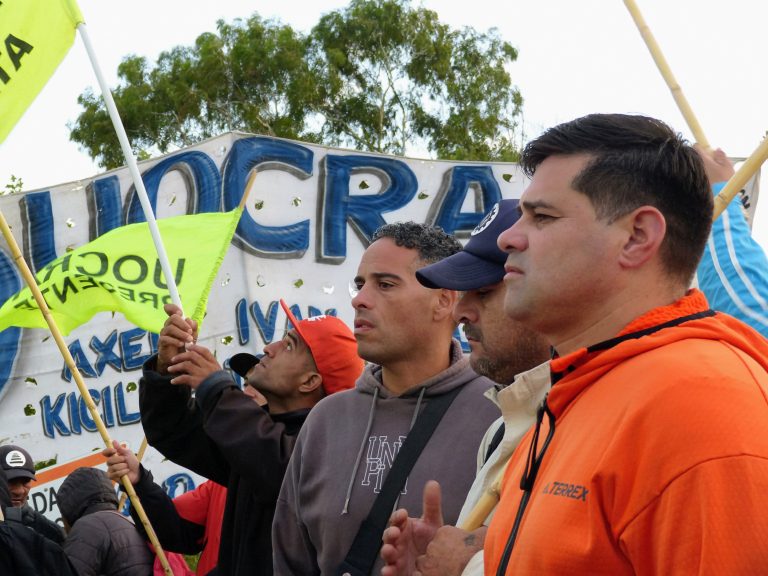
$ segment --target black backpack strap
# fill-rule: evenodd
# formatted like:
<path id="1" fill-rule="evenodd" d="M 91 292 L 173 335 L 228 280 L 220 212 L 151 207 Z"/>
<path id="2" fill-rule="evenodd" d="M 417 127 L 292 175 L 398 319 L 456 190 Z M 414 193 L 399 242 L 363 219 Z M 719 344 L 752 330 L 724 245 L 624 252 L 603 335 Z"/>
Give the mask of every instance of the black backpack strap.
<path id="1" fill-rule="evenodd" d="M 505 431 L 505 424 L 502 422 L 500 426 L 496 431 L 490 443 L 487 448 L 483 463 L 487 462 L 493 453 L 499 445 L 503 439 Z"/>
<path id="2" fill-rule="evenodd" d="M 382 536 L 398 496 L 404 486 L 410 472 L 443 416 L 462 388 L 458 387 L 453 390 L 429 401 L 402 445 L 375 501 L 368 515 L 361 525 L 345 559 L 336 571 L 339 576 L 368 576 L 371 572 L 382 544 Z"/>

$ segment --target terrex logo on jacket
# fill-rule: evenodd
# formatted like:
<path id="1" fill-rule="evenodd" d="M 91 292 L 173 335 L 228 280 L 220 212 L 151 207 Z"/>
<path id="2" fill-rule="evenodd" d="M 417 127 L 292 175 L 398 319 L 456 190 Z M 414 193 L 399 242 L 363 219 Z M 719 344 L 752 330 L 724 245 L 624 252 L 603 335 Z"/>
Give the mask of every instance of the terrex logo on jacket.
<path id="1" fill-rule="evenodd" d="M 489 527 L 484 546 L 486 574 L 524 576 L 530 574 L 564 575 L 763 574 L 768 563 L 768 525 L 764 522 L 768 478 L 768 342 L 756 332 L 730 316 L 709 310 L 704 296 L 695 290 L 671 305 L 654 309 L 632 322 L 617 337 L 552 360 L 553 385 L 541 413 L 540 430 L 530 429 L 511 458 L 503 483 L 501 500 Z M 567 526 L 567 537 L 552 539 Z M 521 478 L 530 480 L 522 490 Z"/>
<path id="2" fill-rule="evenodd" d="M 555 481 L 546 484 L 541 494 L 544 494 L 563 497 L 586 502 L 589 491 L 584 485 Z"/>

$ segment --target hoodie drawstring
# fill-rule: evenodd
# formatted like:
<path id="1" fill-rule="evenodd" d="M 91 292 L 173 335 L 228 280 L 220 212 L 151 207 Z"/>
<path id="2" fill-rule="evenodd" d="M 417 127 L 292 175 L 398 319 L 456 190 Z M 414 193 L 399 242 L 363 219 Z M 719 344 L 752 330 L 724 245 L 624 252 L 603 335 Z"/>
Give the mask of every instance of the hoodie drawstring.
<path id="1" fill-rule="evenodd" d="M 376 404 L 378 397 L 379 391 L 378 387 L 374 389 L 373 399 L 369 413 L 368 420 L 352 473 L 347 488 L 344 504 L 341 515 L 347 514 L 351 494 L 358 469 L 361 462 L 363 453 L 368 440 L 368 436 L 372 428 L 374 417 Z M 421 404 L 427 388 L 422 386 L 409 427 L 409 432 L 411 431 L 418 417 Z M 396 510 L 399 502 L 399 495 L 394 507 Z"/>
<path id="2" fill-rule="evenodd" d="M 422 387 L 422 388 L 418 397 L 416 406 L 410 424 L 409 428 L 409 432 L 413 427 L 419 414 L 419 409 L 426 391 L 426 387 Z"/>

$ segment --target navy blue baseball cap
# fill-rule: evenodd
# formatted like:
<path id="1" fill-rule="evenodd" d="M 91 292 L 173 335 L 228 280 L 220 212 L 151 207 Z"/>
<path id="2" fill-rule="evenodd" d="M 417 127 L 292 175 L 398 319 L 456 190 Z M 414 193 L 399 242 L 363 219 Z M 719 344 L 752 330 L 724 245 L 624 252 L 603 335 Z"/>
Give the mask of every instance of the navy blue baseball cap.
<path id="1" fill-rule="evenodd" d="M 430 288 L 443 288 L 462 291 L 475 290 L 501 282 L 505 274 L 504 265 L 508 255 L 497 246 L 497 238 L 505 230 L 512 226 L 519 219 L 518 200 L 507 199 L 495 204 L 473 231 L 463 250 L 438 262 L 426 266 L 416 271 L 416 277 L 423 286 Z"/>

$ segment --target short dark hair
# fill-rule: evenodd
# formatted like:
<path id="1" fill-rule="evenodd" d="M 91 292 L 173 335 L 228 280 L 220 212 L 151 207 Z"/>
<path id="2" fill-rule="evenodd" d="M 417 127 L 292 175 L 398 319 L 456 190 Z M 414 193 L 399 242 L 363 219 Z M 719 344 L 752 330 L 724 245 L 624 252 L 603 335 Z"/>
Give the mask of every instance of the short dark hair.
<path id="1" fill-rule="evenodd" d="M 526 175 L 532 176 L 540 164 L 549 156 L 583 154 L 591 155 L 592 159 L 570 185 L 588 197 L 599 218 L 613 221 L 644 205 L 654 206 L 662 213 L 668 227 L 660 251 L 662 263 L 669 276 L 690 283 L 703 252 L 711 227 L 713 212 L 713 200 L 703 163 L 695 149 L 665 123 L 653 118 L 637 115 L 607 114 L 591 114 L 551 128 L 525 146 L 520 163 Z"/>
<path id="2" fill-rule="evenodd" d="M 420 258 L 425 265 L 439 261 L 462 250 L 462 245 L 455 237 L 445 232 L 441 227 L 410 221 L 390 223 L 383 225 L 376 230 L 371 239 L 371 243 L 382 238 L 391 238 L 397 246 L 417 250 Z"/>

